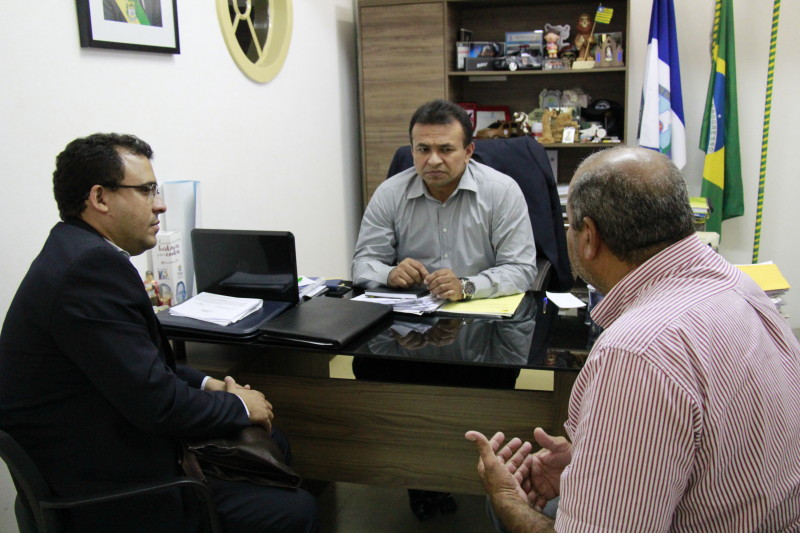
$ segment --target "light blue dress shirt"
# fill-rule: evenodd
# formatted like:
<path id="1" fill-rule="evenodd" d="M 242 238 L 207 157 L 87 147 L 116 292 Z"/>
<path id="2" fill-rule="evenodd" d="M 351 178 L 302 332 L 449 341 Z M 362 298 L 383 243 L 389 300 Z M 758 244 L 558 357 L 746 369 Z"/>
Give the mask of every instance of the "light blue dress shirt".
<path id="1" fill-rule="evenodd" d="M 531 225 L 523 193 L 513 179 L 487 166 L 470 160 L 457 188 L 445 202 L 440 202 L 430 195 L 421 177 L 411 168 L 388 179 L 377 188 L 364 214 L 354 255 L 352 276 L 355 286 L 370 287 L 386 285 L 390 271 L 404 258 L 413 258 L 423 263 L 429 272 L 449 267 L 458 277 L 468 277 L 476 286 L 475 298 L 487 298 L 529 291 L 536 275 L 536 253 Z"/>

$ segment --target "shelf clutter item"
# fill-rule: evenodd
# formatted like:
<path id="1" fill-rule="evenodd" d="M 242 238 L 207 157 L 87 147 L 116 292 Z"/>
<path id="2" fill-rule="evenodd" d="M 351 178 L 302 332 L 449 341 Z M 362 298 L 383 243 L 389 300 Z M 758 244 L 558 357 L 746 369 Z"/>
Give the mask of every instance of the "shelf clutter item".
<path id="1" fill-rule="evenodd" d="M 690 203 L 694 216 L 695 227 L 697 231 L 705 231 L 706 223 L 710 212 L 710 207 L 706 198 L 704 197 L 690 197 Z"/>
<path id="2" fill-rule="evenodd" d="M 790 285 L 777 266 L 774 262 L 770 261 L 756 264 L 740 265 L 734 265 L 750 276 L 765 292 L 770 298 L 782 314 L 784 302 L 782 296 L 790 289 Z"/>

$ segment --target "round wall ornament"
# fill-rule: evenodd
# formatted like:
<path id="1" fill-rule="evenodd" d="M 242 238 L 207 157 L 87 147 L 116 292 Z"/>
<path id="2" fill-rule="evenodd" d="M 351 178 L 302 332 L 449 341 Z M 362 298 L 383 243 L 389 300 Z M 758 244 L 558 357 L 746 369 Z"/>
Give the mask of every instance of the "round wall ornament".
<path id="1" fill-rule="evenodd" d="M 285 60 L 291 40 L 292 28 L 292 7 L 291 0 L 216 0 L 218 20 L 227 47 L 234 61 L 244 74 L 254 81 L 265 83 L 273 79 L 279 72 Z"/>

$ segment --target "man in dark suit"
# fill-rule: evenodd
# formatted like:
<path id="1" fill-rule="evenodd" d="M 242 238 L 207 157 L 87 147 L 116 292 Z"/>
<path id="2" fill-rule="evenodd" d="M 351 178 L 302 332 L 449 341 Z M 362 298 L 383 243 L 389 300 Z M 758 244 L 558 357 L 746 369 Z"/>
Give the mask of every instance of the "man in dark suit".
<path id="1" fill-rule="evenodd" d="M 180 439 L 225 435 L 255 423 L 271 429 L 273 409 L 262 393 L 239 385 L 229 376 L 223 381 L 208 377 L 193 369 L 177 364 L 161 329 L 139 275 L 128 258 L 155 246 L 160 214 L 166 211 L 150 161 L 152 149 L 137 137 L 114 134 L 97 134 L 71 142 L 57 158 L 53 180 L 55 197 L 61 217 L 22 282 L 10 306 L 0 336 L 0 426 L 18 440 L 33 459 L 57 495 L 76 496 L 122 488 L 136 483 L 173 478 L 180 475 Z M 308 492 L 228 482 L 208 477 L 225 531 L 312 531 L 315 527 L 316 505 Z M 176 491 L 125 502 L 93 505 L 69 515 L 72 531 L 156 532 L 195 531 L 200 519 L 194 498 Z M 288 445 L 279 433 L 273 432 L 286 449 Z"/>

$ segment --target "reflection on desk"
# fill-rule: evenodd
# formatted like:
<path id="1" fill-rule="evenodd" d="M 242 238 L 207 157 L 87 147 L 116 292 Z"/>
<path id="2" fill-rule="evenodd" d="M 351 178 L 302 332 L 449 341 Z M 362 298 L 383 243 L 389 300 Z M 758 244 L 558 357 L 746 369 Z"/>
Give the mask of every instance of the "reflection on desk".
<path id="1" fill-rule="evenodd" d="M 393 323 L 381 331 L 373 333 L 348 348 L 345 352 L 353 355 L 430 362 L 469 364 L 512 368 L 579 369 L 585 359 L 588 328 L 582 316 L 559 316 L 557 307 L 550 303 L 543 307 L 544 293 L 527 293 L 513 318 L 492 319 L 437 317 L 411 317 L 395 313 Z"/>

